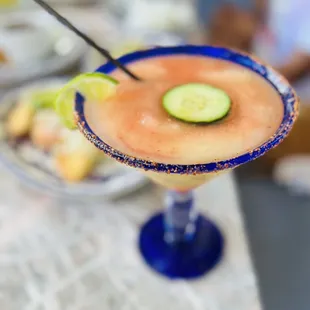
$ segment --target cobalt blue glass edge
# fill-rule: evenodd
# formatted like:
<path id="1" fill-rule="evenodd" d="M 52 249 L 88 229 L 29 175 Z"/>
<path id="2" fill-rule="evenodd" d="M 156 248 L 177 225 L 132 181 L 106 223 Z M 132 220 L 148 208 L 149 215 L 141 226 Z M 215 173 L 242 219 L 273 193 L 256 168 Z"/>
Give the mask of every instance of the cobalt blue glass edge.
<path id="1" fill-rule="evenodd" d="M 75 110 L 78 126 L 81 131 L 86 137 L 90 141 L 98 148 L 114 159 L 127 165 L 136 168 L 158 172 L 164 172 L 182 174 L 194 174 L 214 172 L 226 169 L 231 169 L 255 159 L 263 155 L 268 151 L 277 146 L 289 133 L 298 115 L 299 100 L 295 92 L 288 82 L 279 74 L 270 67 L 254 57 L 242 52 L 222 47 L 210 46 L 184 45 L 183 46 L 157 47 L 145 50 L 141 50 L 122 56 L 119 60 L 125 65 L 135 61 L 153 57 L 176 55 L 182 55 L 211 57 L 230 61 L 241 65 L 257 73 L 273 86 L 281 97 L 284 107 L 284 115 L 281 123 L 276 133 L 267 140 L 264 144 L 249 152 L 228 160 L 204 164 L 188 165 L 177 165 L 158 163 L 127 155 L 113 148 L 98 137 L 93 131 L 88 124 L 84 114 L 84 101 L 76 101 Z M 116 67 L 112 62 L 108 62 L 96 70 L 109 75 Z"/>

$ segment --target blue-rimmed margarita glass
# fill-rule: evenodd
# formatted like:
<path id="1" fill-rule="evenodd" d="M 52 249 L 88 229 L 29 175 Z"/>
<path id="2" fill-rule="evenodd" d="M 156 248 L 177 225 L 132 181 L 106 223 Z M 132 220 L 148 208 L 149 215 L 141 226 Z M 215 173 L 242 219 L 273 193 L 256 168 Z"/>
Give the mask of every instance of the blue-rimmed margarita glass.
<path id="1" fill-rule="evenodd" d="M 170 278 L 181 278 L 186 279 L 199 277 L 214 267 L 220 260 L 223 253 L 224 241 L 222 234 L 214 223 L 196 211 L 194 207 L 192 189 L 201 185 L 218 174 L 224 172 L 255 159 L 264 154 L 269 150 L 277 146 L 289 133 L 297 117 L 299 102 L 295 93 L 286 80 L 269 67 L 263 64 L 249 55 L 225 48 L 208 46 L 188 46 L 160 47 L 139 51 L 124 56 L 119 59 L 125 64 L 148 58 L 172 55 L 191 55 L 221 59 L 242 65 L 258 74 L 274 87 L 281 97 L 284 107 L 284 113 L 282 122 L 276 133 L 272 136 L 262 145 L 241 156 L 224 161 L 193 165 L 173 165 L 144 160 L 120 152 L 100 139 L 88 124 L 84 114 L 84 101 L 77 95 L 75 110 L 79 129 L 97 147 L 108 155 L 120 162 L 145 172 L 152 180 L 168 188 L 165 201 L 166 212 L 153 216 L 142 228 L 139 239 L 139 246 L 141 253 L 148 265 L 160 273 Z M 108 62 L 96 71 L 108 74 L 112 73 L 116 68 L 114 64 Z M 172 189 L 181 187 L 188 190 L 180 192 Z"/>

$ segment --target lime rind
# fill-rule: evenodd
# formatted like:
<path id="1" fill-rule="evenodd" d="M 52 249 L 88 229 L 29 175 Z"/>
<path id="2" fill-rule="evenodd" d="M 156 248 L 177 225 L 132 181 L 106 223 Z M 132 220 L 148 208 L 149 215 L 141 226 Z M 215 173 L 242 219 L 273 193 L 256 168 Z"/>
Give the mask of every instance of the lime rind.
<path id="1" fill-rule="evenodd" d="M 118 83 L 118 81 L 107 75 L 100 73 L 86 73 L 78 76 L 73 79 L 62 88 L 59 92 L 55 101 L 54 108 L 56 112 L 59 116 L 66 127 L 70 129 L 75 129 L 77 126 L 75 121 L 74 112 L 76 93 L 79 92 L 87 101 L 92 102 L 96 102 L 101 101 L 106 99 L 115 93 L 115 88 Z"/>

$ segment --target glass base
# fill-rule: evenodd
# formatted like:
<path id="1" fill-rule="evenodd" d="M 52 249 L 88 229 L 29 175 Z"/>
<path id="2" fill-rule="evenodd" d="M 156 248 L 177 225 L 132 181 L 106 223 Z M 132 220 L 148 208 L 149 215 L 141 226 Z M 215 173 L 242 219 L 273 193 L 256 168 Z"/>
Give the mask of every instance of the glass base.
<path id="1" fill-rule="evenodd" d="M 208 219 L 200 215 L 197 220 L 197 230 L 192 240 L 175 243 L 167 243 L 164 238 L 164 217 L 162 213 L 152 217 L 142 228 L 139 239 L 139 247 L 143 257 L 148 265 L 159 273 L 171 279 L 193 279 L 203 275 L 215 267 L 222 257 L 224 244 L 224 240 L 222 235 L 218 228 Z"/>

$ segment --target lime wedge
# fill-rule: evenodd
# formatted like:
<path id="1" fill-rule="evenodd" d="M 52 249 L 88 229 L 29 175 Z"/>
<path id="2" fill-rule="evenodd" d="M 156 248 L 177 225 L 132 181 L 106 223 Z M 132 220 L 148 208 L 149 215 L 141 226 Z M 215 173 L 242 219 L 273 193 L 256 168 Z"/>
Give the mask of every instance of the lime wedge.
<path id="1" fill-rule="evenodd" d="M 118 82 L 114 79 L 104 74 L 100 73 L 86 73 L 80 75 L 76 77 L 64 86 L 60 91 L 56 99 L 54 106 L 56 112 L 59 116 L 66 127 L 70 129 L 75 129 L 77 126 L 74 117 L 74 110 L 76 94 L 78 92 L 84 97 L 86 101 L 93 102 L 102 102 L 115 93 Z"/>

